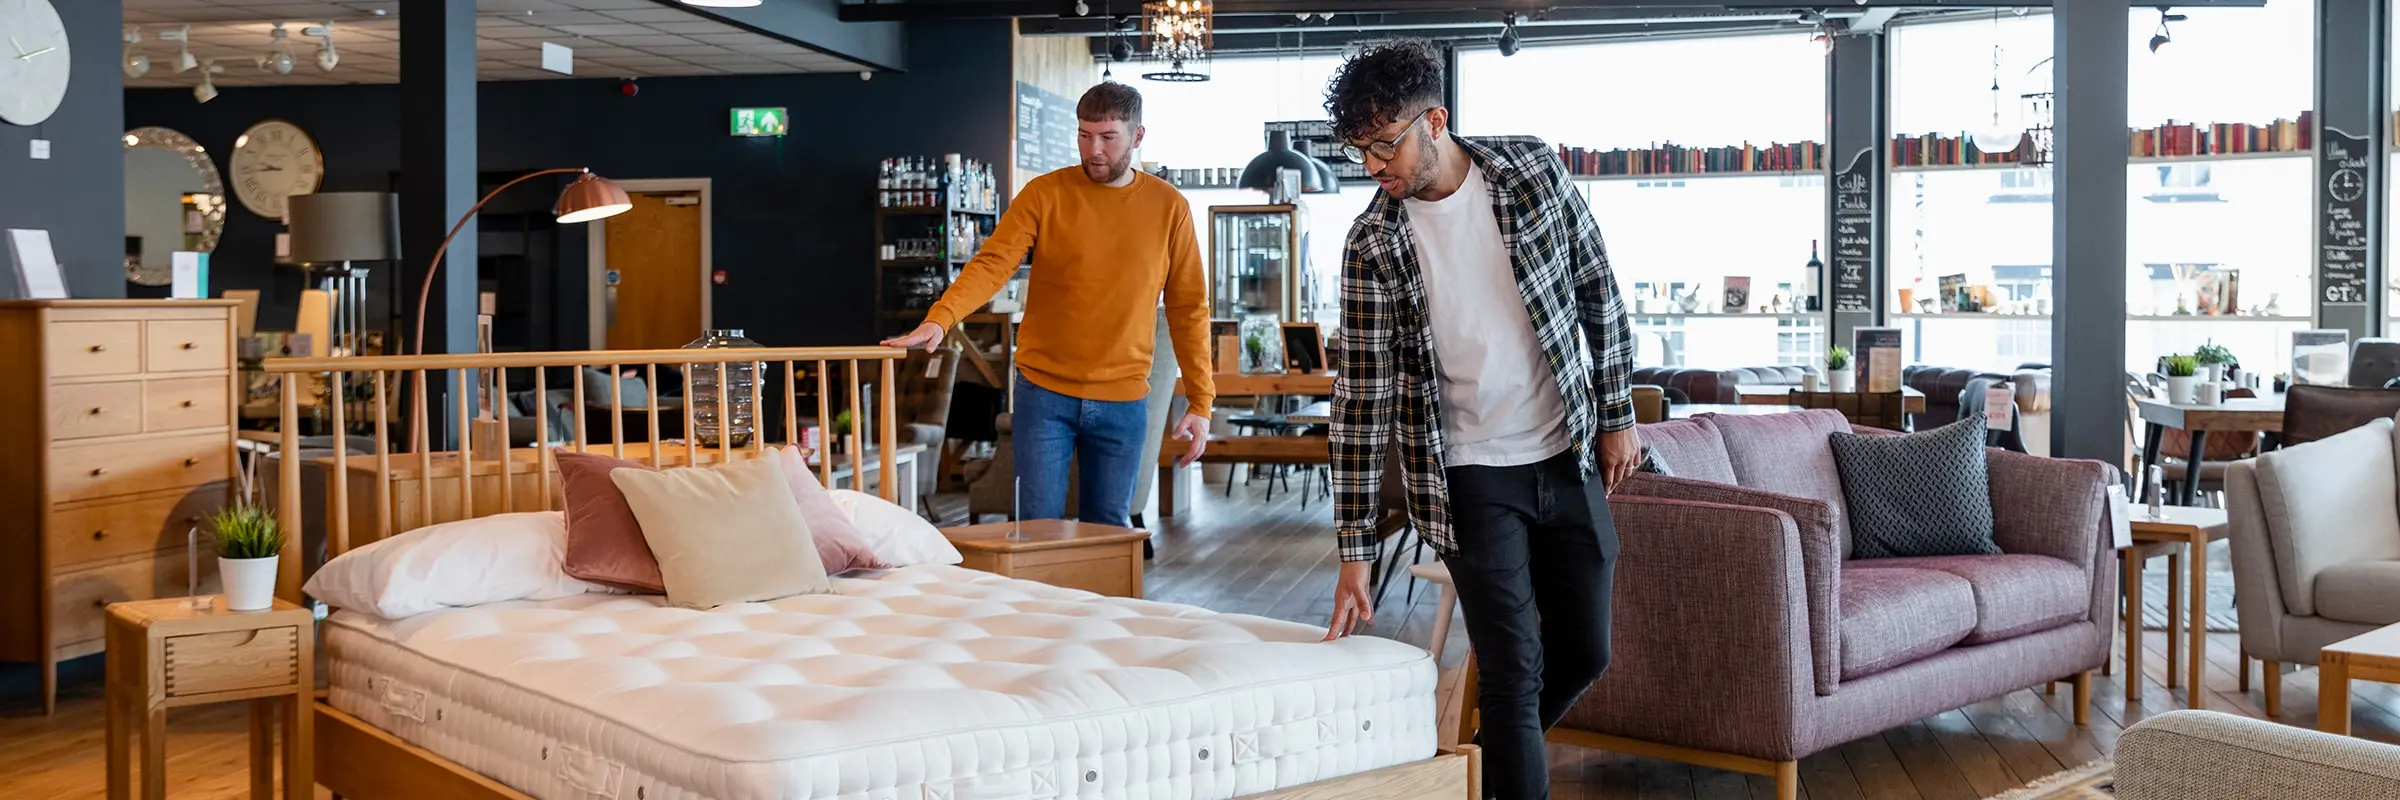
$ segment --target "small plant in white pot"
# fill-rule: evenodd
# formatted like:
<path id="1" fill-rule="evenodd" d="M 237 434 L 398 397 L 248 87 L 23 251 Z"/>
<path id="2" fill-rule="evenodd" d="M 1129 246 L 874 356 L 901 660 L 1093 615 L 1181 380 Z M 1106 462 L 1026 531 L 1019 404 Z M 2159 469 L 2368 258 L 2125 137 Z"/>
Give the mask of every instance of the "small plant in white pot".
<path id="1" fill-rule="evenodd" d="M 2228 348 L 2212 343 L 2202 345 L 2194 351 L 2193 358 L 2198 368 L 2196 374 L 2200 379 L 2195 390 L 2195 402 L 2204 405 L 2214 405 L 2218 403 L 2228 371 L 2237 366 L 2238 362 Z"/>
<path id="2" fill-rule="evenodd" d="M 2168 402 L 2176 404 L 2192 404 L 2197 402 L 2196 398 L 2198 379 L 2197 375 L 2198 365 L 2194 357 L 2186 355 L 2172 355 L 2165 359 L 2166 378 L 2168 391 Z"/>
<path id="3" fill-rule="evenodd" d="M 286 539 L 274 515 L 259 507 L 243 502 L 217 511 L 209 521 L 227 608 L 236 611 L 266 610 L 272 607 L 278 568 L 278 557 Z"/>
<path id="4" fill-rule="evenodd" d="M 1829 349 L 1824 357 L 1828 377 L 1829 391 L 1840 393 L 1856 391 L 1855 373 L 1852 367 L 1851 354 L 1848 349 L 1837 346 Z"/>

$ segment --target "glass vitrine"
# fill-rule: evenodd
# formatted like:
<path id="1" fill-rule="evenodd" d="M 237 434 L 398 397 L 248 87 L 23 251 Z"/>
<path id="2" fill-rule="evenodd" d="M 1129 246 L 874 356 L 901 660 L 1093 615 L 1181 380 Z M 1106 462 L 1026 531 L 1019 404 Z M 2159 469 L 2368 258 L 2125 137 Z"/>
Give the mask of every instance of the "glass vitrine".
<path id="1" fill-rule="evenodd" d="M 1311 282 L 1306 279 L 1305 254 L 1302 241 L 1304 227 L 1303 210 L 1294 204 L 1210 206 L 1209 255 L 1211 311 L 1216 319 L 1236 319 L 1263 313 L 1284 321 L 1306 321 Z"/>

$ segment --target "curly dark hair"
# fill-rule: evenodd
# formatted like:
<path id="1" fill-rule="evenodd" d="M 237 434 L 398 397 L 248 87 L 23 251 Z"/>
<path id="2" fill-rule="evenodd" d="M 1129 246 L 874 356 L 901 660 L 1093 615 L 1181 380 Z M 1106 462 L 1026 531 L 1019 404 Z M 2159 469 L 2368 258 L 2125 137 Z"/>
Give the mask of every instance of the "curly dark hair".
<path id="1" fill-rule="evenodd" d="M 1344 140 L 1356 140 L 1411 113 L 1443 103 L 1445 79 L 1442 54 L 1433 43 L 1424 39 L 1406 38 L 1369 43 L 1348 59 L 1328 82 L 1324 107 L 1330 115 L 1334 136 Z"/>

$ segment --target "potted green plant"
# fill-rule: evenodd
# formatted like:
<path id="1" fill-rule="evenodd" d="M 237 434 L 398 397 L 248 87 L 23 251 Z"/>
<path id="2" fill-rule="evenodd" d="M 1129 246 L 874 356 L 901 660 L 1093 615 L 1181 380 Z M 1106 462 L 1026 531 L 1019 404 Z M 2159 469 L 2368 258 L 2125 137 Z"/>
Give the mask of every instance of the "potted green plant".
<path id="1" fill-rule="evenodd" d="M 277 577 L 279 554 L 285 543 L 285 535 L 275 517 L 263 508 L 244 502 L 221 509 L 208 518 L 212 547 L 218 557 L 218 566 L 228 609 L 236 611 L 266 610 L 272 606 Z"/>
<path id="2" fill-rule="evenodd" d="M 1830 392 L 1852 392 L 1856 390 L 1855 373 L 1852 367 L 1851 354 L 1847 348 L 1835 346 L 1828 349 L 1825 355 L 1825 364 L 1828 375 Z"/>
<path id="3" fill-rule="evenodd" d="M 2221 345 L 2210 343 L 2197 347 L 2193 355 L 2197 370 L 2196 375 L 2199 379 L 2196 386 L 2195 402 L 2202 405 L 2217 405 L 2221 398 L 2224 384 L 2228 377 L 2228 371 L 2234 368 L 2238 362 L 2229 349 Z"/>
<path id="4" fill-rule="evenodd" d="M 843 410 L 836 414 L 832 423 L 832 437 L 829 443 L 832 452 L 836 454 L 846 453 L 850 443 L 854 420 L 853 412 L 849 410 Z"/>
<path id="5" fill-rule="evenodd" d="M 2198 363 L 2194 356 L 2177 354 L 2169 356 L 2164 360 L 2168 389 L 2168 402 L 2178 404 L 2192 404 L 2198 402 L 2196 398 Z"/>

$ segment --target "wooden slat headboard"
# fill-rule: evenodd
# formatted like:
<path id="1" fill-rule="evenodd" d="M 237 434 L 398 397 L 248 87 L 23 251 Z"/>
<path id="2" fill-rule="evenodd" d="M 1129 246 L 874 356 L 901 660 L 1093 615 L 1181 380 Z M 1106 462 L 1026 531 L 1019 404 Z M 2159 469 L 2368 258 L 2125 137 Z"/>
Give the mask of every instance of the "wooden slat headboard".
<path id="1" fill-rule="evenodd" d="M 644 461 L 654 467 L 706 464 L 755 457 L 768 452 L 765 397 L 779 377 L 785 445 L 801 427 L 804 389 L 813 388 L 814 419 L 828 437 L 834 415 L 834 374 L 841 373 L 849 409 L 864 409 L 864 384 L 877 386 L 870 423 L 854 427 L 850 441 L 860 441 L 859 428 L 873 432 L 881 496 L 897 501 L 895 367 L 905 350 L 871 347 L 603 351 L 266 359 L 260 369 L 281 379 L 278 453 L 300 454 L 304 426 L 321 424 L 337 435 L 366 423 L 374 444 L 370 455 L 354 456 L 338 435 L 328 456 L 308 459 L 326 475 L 322 532 L 303 516 L 303 458 L 280 457 L 274 482 L 278 518 L 288 535 L 279 562 L 278 597 L 300 603 L 304 545 L 313 533 L 323 535 L 327 559 L 360 545 L 429 524 L 510 512 L 561 508 L 549 446 L 513 447 L 506 390 L 510 373 L 532 374 L 534 442 L 550 442 L 550 373 L 561 368 L 570 376 L 572 425 L 565 447 Z M 744 443 L 722 435 L 711 448 L 699 444 L 691 399 L 713 395 L 722 416 L 747 409 L 753 433 Z M 661 364 L 682 372 L 683 398 L 668 413 L 681 415 L 682 442 L 661 439 L 658 379 Z M 428 433 L 429 381 L 445 386 L 454 419 L 475 421 L 457 426 L 454 443 L 432 441 Z M 647 398 L 631 409 L 648 435 L 628 443 L 625 376 L 638 375 Z M 604 405 L 586 396 L 585 368 L 605 368 L 608 387 Z M 607 409 L 605 441 L 592 441 L 588 414 Z M 849 476 L 865 476 L 865 447 L 849 446 Z M 835 457 L 819 457 L 819 480 L 833 486 Z M 740 364 L 756 367 L 748 387 L 731 386 Z M 369 505 L 366 510 L 354 506 L 354 488 Z M 354 523 L 367 535 L 354 538 Z"/>

